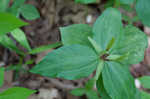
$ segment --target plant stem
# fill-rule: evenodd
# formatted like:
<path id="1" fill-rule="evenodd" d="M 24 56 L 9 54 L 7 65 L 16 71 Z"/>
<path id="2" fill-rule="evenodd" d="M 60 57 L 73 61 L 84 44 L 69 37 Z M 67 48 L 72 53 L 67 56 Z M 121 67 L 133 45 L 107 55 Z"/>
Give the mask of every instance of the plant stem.
<path id="1" fill-rule="evenodd" d="M 104 66 L 104 61 L 99 61 L 99 64 L 98 64 L 95 77 L 94 76 L 95 81 L 97 81 L 101 73 Z"/>
<path id="2" fill-rule="evenodd" d="M 21 67 L 23 63 L 23 58 L 25 57 L 21 56 L 20 55 L 19 61 L 18 65 L 17 63 L 18 69 L 16 70 L 15 77 L 15 81 L 19 76 L 19 72 Z"/>
<path id="3" fill-rule="evenodd" d="M 114 5 L 115 8 L 119 8 L 120 4 L 120 0 L 115 0 Z"/>
<path id="4" fill-rule="evenodd" d="M 98 55 L 102 52 L 102 50 L 95 40 L 94 40 L 90 37 L 88 37 L 88 39 L 93 46 Z"/>

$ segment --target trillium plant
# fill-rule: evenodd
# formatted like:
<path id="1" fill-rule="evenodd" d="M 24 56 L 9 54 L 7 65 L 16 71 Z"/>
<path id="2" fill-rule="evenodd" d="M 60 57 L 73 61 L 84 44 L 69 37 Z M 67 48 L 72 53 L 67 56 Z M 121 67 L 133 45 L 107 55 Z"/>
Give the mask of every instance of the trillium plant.
<path id="1" fill-rule="evenodd" d="M 129 72 L 129 68 L 132 64 L 136 64 L 142 61 L 144 57 L 144 52 L 148 45 L 147 37 L 142 31 L 135 27 L 131 25 L 123 26 L 121 13 L 115 8 L 107 8 L 96 21 L 92 27 L 86 24 L 76 24 L 69 26 L 60 28 L 63 46 L 53 51 L 46 55 L 44 59 L 38 64 L 32 68 L 30 72 L 44 76 L 48 77 L 57 78 L 63 78 L 69 80 L 74 80 L 82 78 L 87 77 L 96 71 L 95 76 L 90 80 L 86 83 L 85 88 L 79 88 L 72 90 L 72 94 L 80 96 L 86 94 L 89 99 L 140 99 L 141 92 L 135 87 L 134 83 L 134 79 Z M 96 84 L 97 91 L 93 90 L 93 86 Z"/>
<path id="2" fill-rule="evenodd" d="M 143 60 L 144 56 L 144 52 L 148 45 L 147 36 L 139 29 L 131 24 L 139 20 L 146 26 L 150 26 L 150 13 L 149 8 L 150 0 L 107 0 L 104 8 L 107 8 L 96 21 L 92 27 L 86 24 L 76 24 L 60 28 L 62 42 L 58 42 L 50 45 L 46 45 L 35 48 L 31 48 L 26 36 L 21 27 L 29 24 L 19 19 L 20 15 L 26 20 L 34 20 L 40 17 L 37 9 L 32 5 L 26 4 L 26 0 L 16 0 L 12 1 L 8 0 L 0 0 L 0 44 L 11 51 L 14 51 L 19 57 L 19 63 L 14 65 L 0 67 L 0 87 L 4 86 L 4 76 L 6 70 L 15 70 L 15 79 L 19 77 L 19 72 L 28 72 L 28 69 L 25 69 L 23 65 L 33 64 L 35 60 L 23 60 L 28 55 L 34 55 L 43 51 L 61 46 L 63 46 L 51 52 L 44 57 L 43 60 L 30 70 L 30 72 L 44 76 L 52 78 L 63 78 L 69 80 L 74 80 L 89 77 L 89 75 L 95 75 L 81 88 L 77 88 L 71 91 L 72 94 L 78 96 L 86 95 L 90 99 L 150 99 L 150 94 L 147 92 L 136 88 L 134 83 L 134 79 L 131 75 L 129 69 L 132 64 L 137 64 Z M 0 99 L 20 99 L 27 99 L 31 94 L 35 93 L 35 90 L 31 90 L 26 88 L 18 87 L 13 87 L 0 92 Z M 142 86 L 139 86 L 145 90 L 150 89 L 150 83 L 149 85 L 150 78 L 148 75 L 143 77 L 137 78 L 140 82 Z M 102 0 L 75 0 L 75 2 L 85 4 L 91 4 L 95 3 L 99 4 Z M 128 12 L 136 13 L 137 16 L 130 17 L 130 16 L 122 14 L 120 12 L 117 8 L 122 8 Z M 26 50 L 25 52 L 17 47 L 16 42 Z M 128 25 L 123 25 L 121 20 L 127 21 Z M 9 2 L 13 2 L 12 4 Z M 116 8 L 109 8 L 114 7 Z"/>

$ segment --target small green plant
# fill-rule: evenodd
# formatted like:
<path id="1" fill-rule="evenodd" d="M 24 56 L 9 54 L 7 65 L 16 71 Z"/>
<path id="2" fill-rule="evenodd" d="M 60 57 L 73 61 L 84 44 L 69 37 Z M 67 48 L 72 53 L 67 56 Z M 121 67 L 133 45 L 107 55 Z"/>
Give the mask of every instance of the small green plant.
<path id="1" fill-rule="evenodd" d="M 6 13 L 0 13 L 0 36 L 1 36 L 0 40 L 1 42 L 2 38 L 5 43 L 4 46 L 11 46 L 12 49 L 16 49 L 16 53 L 17 52 L 21 54 L 19 50 L 18 52 L 18 49 L 14 48 L 12 44 L 13 44 L 15 43 L 7 42 L 7 41 L 11 40 L 6 37 L 8 36 L 5 36 L 7 33 L 13 30 L 22 26 L 24 26 L 28 24 L 20 20 L 14 16 L 10 14 Z M 30 95 L 35 92 L 35 91 L 24 88 L 18 87 L 15 87 L 8 89 L 0 93 L 0 99 L 12 99 L 13 96 L 13 99 L 25 99 Z M 2 67 L 0 67 L 0 88 L 3 84 L 4 80 L 4 70 L 6 70 Z M 3 38 L 4 37 L 5 37 L 7 38 Z"/>
<path id="2" fill-rule="evenodd" d="M 81 79 L 79 78 L 87 77 L 96 70 L 96 74 L 93 78 L 92 83 L 87 83 L 85 88 L 79 88 L 72 91 L 73 94 L 79 96 L 85 94 L 91 99 L 98 99 L 98 95 L 94 95 L 97 97 L 91 97 L 90 93 L 94 93 L 93 88 L 95 82 L 99 95 L 103 99 L 138 99 L 140 93 L 136 88 L 134 84 L 134 79 L 131 75 L 129 71 L 129 66 L 132 64 L 136 64 L 142 61 L 144 57 L 144 52 L 148 44 L 147 40 L 147 36 L 141 31 L 137 28 L 131 25 L 123 26 L 122 21 L 121 13 L 117 9 L 113 8 L 107 8 L 102 14 L 96 21 L 92 28 L 91 26 L 84 24 L 77 24 L 66 27 L 60 28 L 62 40 L 64 46 L 53 51 L 47 55 L 45 57 L 42 61 L 33 68 L 30 72 L 42 75 L 43 76 L 57 78 L 64 78 L 70 80 Z"/>
<path id="3" fill-rule="evenodd" d="M 0 2 L 3 2 L 0 5 L 0 12 L 5 13 L 10 13 L 16 16 L 16 17 L 20 17 L 21 14 L 25 19 L 29 20 L 33 20 L 39 18 L 40 16 L 40 15 L 37 10 L 34 6 L 29 4 L 25 4 L 25 1 L 27 0 L 17 0 L 13 1 L 12 5 L 10 7 L 10 0 L 0 0 Z M 10 30 L 5 28 L 7 28 L 7 26 L 6 26 L 2 29 L 6 30 L 9 30 L 6 33 L 11 32 L 10 34 L 14 37 L 14 39 L 20 43 L 20 45 L 21 45 L 29 51 L 31 51 L 31 48 L 28 42 L 24 32 L 21 29 L 17 28 L 15 30 L 9 31 Z M 25 56 L 24 52 L 20 51 L 21 50 L 17 48 L 17 47 L 12 40 L 12 39 L 9 38 L 7 34 L 6 35 L 2 35 L 0 38 L 0 44 L 7 48 L 8 48 L 14 51 L 18 54 L 22 56 Z M 3 20 L 4 16 L 3 18 L 0 19 Z M 16 25 L 12 25 L 10 26 L 14 26 Z M 11 20 L 6 20 L 9 21 Z M 1 32 L 4 33 L 6 32 Z M 15 23 L 15 20 L 14 21 Z"/>
<path id="4" fill-rule="evenodd" d="M 17 0 L 13 1 L 12 5 L 10 7 L 10 0 L 0 0 L 1 4 L 0 5 L 0 12 L 5 13 L 5 14 L 10 13 L 16 16 L 16 17 L 20 17 L 20 14 L 25 18 L 28 20 L 33 20 L 39 18 L 40 16 L 37 10 L 33 5 L 25 4 L 25 1 L 27 0 Z M 12 32 L 10 33 L 16 40 L 17 41 L 24 47 L 29 51 L 31 50 L 31 49 L 28 42 L 26 37 L 24 33 L 21 29 L 17 28 L 14 31 L 14 29 L 10 31 L 9 29 L 5 29 L 8 27 L 6 26 L 4 26 L 4 30 L 7 30 L 7 32 L 5 33 Z M 0 38 L 0 44 L 7 48 L 8 48 L 14 51 L 18 54 L 22 56 L 25 56 L 24 52 L 20 51 L 21 50 L 17 48 L 16 44 L 14 44 L 13 40 L 10 38 L 9 38 L 7 34 L 6 35 L 2 35 Z M 0 17 L 4 17 L 0 19 L 2 20 L 6 20 L 3 18 L 6 18 L 8 22 L 12 20 L 8 20 L 9 16 L 8 18 L 2 16 Z M 18 23 L 18 22 L 14 20 L 13 21 L 17 23 Z M 14 26 L 16 25 L 12 25 L 10 26 Z M 6 32 L 1 32 L 4 33 Z M 4 15 L 3 13 L 2 15 Z"/>
<path id="5" fill-rule="evenodd" d="M 137 89 L 134 84 L 134 79 L 129 72 L 129 68 L 131 64 L 136 64 L 142 61 L 144 57 L 144 52 L 148 44 L 146 35 L 140 30 L 131 24 L 131 23 L 140 19 L 145 26 L 150 26 L 149 16 L 150 16 L 148 8 L 149 0 L 109 0 L 106 7 L 110 6 L 117 7 L 115 8 L 107 8 L 102 14 L 96 21 L 92 27 L 86 24 L 76 24 L 69 26 L 60 28 L 63 46 L 51 52 L 38 64 L 30 70 L 30 72 L 44 76 L 48 77 L 57 78 L 62 78 L 70 80 L 73 80 L 82 78 L 87 77 L 95 71 L 97 71 L 93 78 L 88 81 L 83 88 L 78 88 L 71 91 L 72 95 L 81 96 L 85 94 L 89 99 L 149 99 L 150 96 L 147 92 Z M 14 65 L 10 65 L 9 68 L 0 67 L 0 88 L 3 84 L 4 80 L 4 70 L 15 70 L 17 75 L 21 70 L 29 72 L 23 68 L 22 65 L 32 64 L 35 61 L 29 60 L 24 63 L 23 62 L 24 57 L 29 54 L 36 54 L 42 51 L 57 47 L 62 45 L 61 42 L 32 49 L 24 33 L 24 32 L 19 28 L 28 24 L 18 19 L 21 14 L 25 19 L 30 20 L 34 20 L 39 18 L 39 14 L 37 10 L 33 5 L 25 4 L 25 0 L 15 0 L 11 6 L 9 4 L 10 0 L 1 0 L 0 7 L 0 44 L 9 49 L 15 52 L 20 56 L 20 60 L 18 64 Z M 35 92 L 34 90 L 30 90 L 25 88 L 18 87 L 14 87 L 4 91 L 0 93 L 0 99 L 19 99 L 27 99 L 27 97 Z M 134 11 L 134 8 L 130 7 L 135 3 L 136 7 L 135 7 L 138 17 L 138 19 L 136 15 L 133 19 L 127 16 L 123 15 L 123 19 L 129 21 L 129 25 L 123 27 L 122 20 L 122 15 L 116 8 L 122 7 L 128 11 Z M 144 88 L 150 88 L 148 82 L 150 77 L 143 77 L 139 78 Z M 23 47 L 28 51 L 25 52 L 19 49 L 14 42 L 8 35 L 8 33 Z M 77 0 L 75 1 L 83 4 L 96 3 L 98 0 Z M 94 89 L 95 83 L 97 90 Z"/>
<path id="6" fill-rule="evenodd" d="M 41 46 L 37 48 L 32 49 L 29 44 L 24 32 L 19 28 L 28 24 L 15 17 L 20 17 L 20 13 L 25 19 L 29 20 L 33 20 L 39 18 L 39 14 L 37 10 L 33 5 L 25 4 L 24 5 L 25 0 L 16 0 L 14 1 L 12 6 L 10 8 L 9 3 L 11 1 L 7 0 L 0 0 L 1 4 L 0 2 L 0 44 L 6 48 L 7 48 L 17 53 L 20 57 L 19 63 L 14 65 L 11 65 L 6 68 L 2 67 L 0 67 L 0 88 L 3 84 L 4 80 L 4 71 L 7 70 L 15 70 L 16 72 L 16 77 L 18 77 L 18 73 L 23 71 L 26 72 L 28 71 L 22 67 L 23 63 L 23 60 L 26 55 L 32 54 L 36 54 L 49 49 L 54 48 L 61 45 L 59 42 L 54 44 L 49 45 Z M 19 87 L 12 87 L 14 88 L 10 88 L 0 93 L 0 99 L 27 99 L 31 94 L 35 93 L 35 90 L 30 90 L 25 88 Z M 23 51 L 18 48 L 11 37 L 8 36 L 8 33 L 22 46 L 28 51 L 25 52 Z M 35 61 L 29 60 L 25 62 L 25 65 L 31 64 Z"/>
<path id="7" fill-rule="evenodd" d="M 124 20 L 128 21 L 131 25 L 133 22 L 140 21 L 145 25 L 150 27 L 150 21 L 149 16 L 150 18 L 150 13 L 148 12 L 150 12 L 148 8 L 147 10 L 148 6 L 149 8 L 150 0 L 120 0 L 120 3 L 119 0 L 115 0 L 119 2 L 117 4 L 116 2 L 116 7 L 120 7 L 127 11 L 131 13 L 132 11 L 133 13 L 136 12 L 136 16 L 135 14 L 133 17 L 126 15 L 123 16 Z"/>
<path id="8" fill-rule="evenodd" d="M 140 21 L 145 25 L 149 27 L 150 27 L 150 20 L 149 16 L 150 18 L 149 8 L 150 0 L 107 0 L 107 1 L 104 5 L 105 8 L 112 7 L 125 9 L 124 10 L 131 13 L 132 11 L 132 13 L 137 12 L 135 13 L 137 14 L 132 17 L 127 15 L 123 13 L 121 14 L 123 14 L 123 18 L 126 22 L 127 20 L 129 24 L 132 24 L 133 22 Z M 75 0 L 75 2 L 83 4 L 88 4 L 100 2 L 102 0 L 96 1 L 98 0 Z"/>
<path id="9" fill-rule="evenodd" d="M 0 99 L 26 99 L 32 94 L 36 92 L 34 90 L 30 90 L 26 88 L 16 87 L 12 87 L 14 88 L 10 88 L 0 93 Z"/>
<path id="10" fill-rule="evenodd" d="M 0 24 L 0 33 L 2 33 L 6 35 L 1 35 L 0 40 L 0 44 L 5 47 L 17 53 L 20 57 L 20 63 L 15 66 L 13 65 L 9 66 L 9 70 L 12 69 L 14 70 L 19 69 L 19 71 L 21 70 L 22 66 L 17 66 L 19 65 L 23 65 L 22 61 L 26 55 L 31 54 L 36 54 L 49 49 L 54 48 L 61 45 L 62 44 L 58 42 L 58 43 L 50 45 L 41 46 L 37 48 L 32 49 L 29 44 L 25 34 L 19 27 L 19 25 L 27 25 L 27 23 L 25 23 L 15 18 L 20 16 L 20 14 L 26 18 L 28 20 L 32 20 L 36 19 L 40 17 L 38 12 L 36 8 L 32 5 L 26 4 L 25 3 L 26 0 L 17 0 L 13 1 L 12 5 L 10 6 L 9 7 L 10 0 L 2 0 L 2 3 L 0 5 L 0 22 L 4 22 Z M 10 35 L 23 47 L 28 51 L 25 52 L 19 49 L 11 38 L 7 35 L 8 33 L 9 32 L 10 32 L 9 35 Z M 17 24 L 12 24 L 12 23 L 16 23 Z M 13 22 L 10 24 L 8 23 Z M 13 18 L 15 19 L 10 19 Z M 14 15 L 16 16 L 13 16 Z"/>
<path id="11" fill-rule="evenodd" d="M 25 4 L 25 1 L 27 0 L 14 0 L 12 5 L 11 6 L 9 5 L 10 1 L 11 0 L 0 0 L 1 4 L 0 5 L 0 12 L 7 12 L 11 13 L 16 16 L 19 17 L 21 14 L 25 19 L 30 20 L 34 20 L 40 17 L 40 15 L 38 11 L 33 5 L 29 4 Z"/>

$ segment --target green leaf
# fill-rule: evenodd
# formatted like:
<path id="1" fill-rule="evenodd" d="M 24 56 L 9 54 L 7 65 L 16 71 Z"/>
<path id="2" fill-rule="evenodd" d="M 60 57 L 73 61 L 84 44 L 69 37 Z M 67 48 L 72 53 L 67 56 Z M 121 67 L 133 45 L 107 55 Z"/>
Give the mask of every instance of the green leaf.
<path id="1" fill-rule="evenodd" d="M 142 98 L 140 99 L 150 99 L 150 93 L 145 92 L 143 91 L 139 91 L 141 92 L 141 96 Z"/>
<path id="2" fill-rule="evenodd" d="M 122 32 L 121 34 L 120 32 L 120 37 L 118 41 L 117 43 L 116 41 L 116 43 L 110 52 L 112 54 L 121 55 L 128 54 L 127 57 L 120 61 L 123 63 L 128 64 L 136 64 L 140 62 L 144 59 L 144 54 L 146 47 L 147 49 L 148 43 L 147 37 L 144 33 L 144 32 L 141 31 L 137 28 L 133 26 L 126 26 Z"/>
<path id="3" fill-rule="evenodd" d="M 102 72 L 102 76 L 104 85 L 104 87 L 109 94 L 112 99 L 136 99 L 135 97 L 136 89 L 134 84 L 134 80 L 129 71 L 127 66 L 123 66 L 123 65 L 119 63 L 113 62 L 109 61 L 111 62 L 105 62 L 104 68 Z"/>
<path id="4" fill-rule="evenodd" d="M 107 58 L 108 60 L 115 61 L 121 57 L 123 56 L 117 55 L 109 55 Z"/>
<path id="5" fill-rule="evenodd" d="M 99 45 L 103 50 L 105 50 L 108 44 L 112 39 L 112 38 L 116 39 L 119 34 L 120 34 L 122 27 L 121 15 L 119 11 L 117 9 L 111 8 L 109 8 L 105 10 L 102 14 L 96 21 L 93 27 L 94 39 Z"/>
<path id="6" fill-rule="evenodd" d="M 138 78 L 140 80 L 140 82 L 144 88 L 149 88 L 150 90 L 150 76 L 145 76 Z"/>
<path id="7" fill-rule="evenodd" d="M 135 99 L 142 99 L 141 96 L 140 90 L 138 89 L 136 89 L 136 92 Z"/>
<path id="8" fill-rule="evenodd" d="M 86 4 L 97 3 L 98 3 L 102 0 L 75 0 L 76 3 Z"/>
<path id="9" fill-rule="evenodd" d="M 28 24 L 20 20 L 14 16 L 10 14 L 6 13 L 0 13 L 0 35 L 5 34 L 13 30 L 22 26 L 26 25 Z"/>
<path id="10" fill-rule="evenodd" d="M 18 11 L 19 8 L 8 8 L 8 11 L 6 12 L 10 13 L 15 16 L 19 18 L 20 13 Z"/>
<path id="11" fill-rule="evenodd" d="M 104 63 L 104 61 L 99 61 L 96 71 L 95 80 L 99 80 L 98 79 L 103 69 Z"/>
<path id="12" fill-rule="evenodd" d="M 0 67 L 0 88 L 3 84 L 4 80 L 4 68 Z"/>
<path id="13" fill-rule="evenodd" d="M 19 28 L 12 31 L 11 32 L 12 36 L 24 47 L 30 51 L 31 49 L 31 48 L 26 37 L 24 32 L 20 29 Z"/>
<path id="14" fill-rule="evenodd" d="M 86 94 L 88 98 L 89 99 L 100 99 L 100 98 L 95 90 L 88 90 L 87 92 L 86 90 Z"/>
<path id="15" fill-rule="evenodd" d="M 95 50 L 98 55 L 101 54 L 102 50 L 103 51 L 97 43 L 97 42 L 90 37 L 88 37 L 88 39 L 92 45 L 92 46 Z"/>
<path id="16" fill-rule="evenodd" d="M 112 47 L 115 41 L 115 38 L 113 36 L 112 38 L 109 42 L 106 48 L 106 51 L 109 51 Z"/>
<path id="17" fill-rule="evenodd" d="M 102 99 L 111 99 L 113 98 L 110 98 L 109 94 L 107 93 L 105 88 L 104 87 L 102 76 L 103 75 L 100 75 L 98 81 L 97 79 L 96 85 L 98 92 Z"/>
<path id="18" fill-rule="evenodd" d="M 0 12 L 5 12 L 7 10 L 10 0 L 0 0 Z"/>
<path id="19" fill-rule="evenodd" d="M 120 0 L 120 3 L 125 4 L 133 4 L 135 0 Z"/>
<path id="20" fill-rule="evenodd" d="M 73 25 L 61 28 L 60 29 L 61 33 L 62 41 L 64 45 L 69 45 L 76 44 L 87 45 L 91 46 L 90 41 L 89 43 L 88 37 L 91 37 L 92 35 L 92 29 L 89 25 L 83 24 L 75 24 Z"/>
<path id="21" fill-rule="evenodd" d="M 149 8 L 150 0 L 137 0 L 136 7 L 136 11 L 139 18 L 142 22 L 143 24 L 150 27 L 150 9 Z"/>
<path id="22" fill-rule="evenodd" d="M 36 54 L 47 50 L 61 46 L 63 44 L 60 42 L 56 42 L 58 43 L 55 43 L 48 45 L 41 46 L 33 49 L 28 53 L 30 54 Z"/>
<path id="23" fill-rule="evenodd" d="M 53 77 L 57 77 L 64 78 L 69 80 L 73 80 L 89 76 L 96 68 L 98 63 L 98 57 L 94 51 L 90 48 L 85 46 L 79 45 L 72 45 L 68 46 L 64 46 L 58 49 L 53 51 L 47 55 L 44 59 L 31 70 L 32 73 L 36 73 L 42 75 L 42 76 Z"/>
<path id="24" fill-rule="evenodd" d="M 25 4 L 21 6 L 19 10 L 19 11 L 25 19 L 30 20 L 34 20 L 40 17 L 40 15 L 37 9 L 32 5 L 29 4 Z"/>
<path id="25" fill-rule="evenodd" d="M 27 60 L 24 64 L 26 65 L 33 64 L 34 63 L 34 59 L 29 59 L 31 60 Z"/>
<path id="26" fill-rule="evenodd" d="M 12 6 L 12 8 L 18 8 L 24 4 L 26 0 L 14 0 L 14 2 Z"/>
<path id="27" fill-rule="evenodd" d="M 89 90 L 93 89 L 95 83 L 95 79 L 93 78 L 88 81 L 87 82 L 85 85 L 85 87 L 88 91 Z"/>
<path id="28" fill-rule="evenodd" d="M 9 12 L 18 17 L 19 17 L 20 13 L 19 12 L 19 8 L 24 4 L 26 0 L 14 0 L 13 3 L 13 4 L 8 10 Z"/>
<path id="29" fill-rule="evenodd" d="M 21 55 L 24 55 L 24 52 L 23 52 L 19 49 L 18 48 L 14 43 L 13 40 L 12 40 L 6 35 L 1 35 L 0 38 L 0 44 L 5 47 L 11 50 L 16 52 L 17 53 Z"/>
<path id="30" fill-rule="evenodd" d="M 81 96 L 85 94 L 86 90 L 83 88 L 75 88 L 77 89 L 73 89 L 71 92 L 72 95 L 77 96 Z"/>
<path id="31" fill-rule="evenodd" d="M 0 99 L 26 99 L 32 94 L 36 91 L 32 90 L 31 90 L 24 88 L 19 87 L 15 87 L 13 88 L 9 88 L 9 89 L 4 91 L 0 93 Z"/>

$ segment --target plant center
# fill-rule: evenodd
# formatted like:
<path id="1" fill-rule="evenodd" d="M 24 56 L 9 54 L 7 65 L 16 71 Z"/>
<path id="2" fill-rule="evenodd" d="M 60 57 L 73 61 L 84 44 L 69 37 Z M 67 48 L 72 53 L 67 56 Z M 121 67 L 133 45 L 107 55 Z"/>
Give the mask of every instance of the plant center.
<path id="1" fill-rule="evenodd" d="M 110 60 L 106 58 L 110 55 L 108 54 L 102 54 L 104 55 L 100 56 L 100 60 L 101 59 L 105 61 L 109 61 Z"/>

